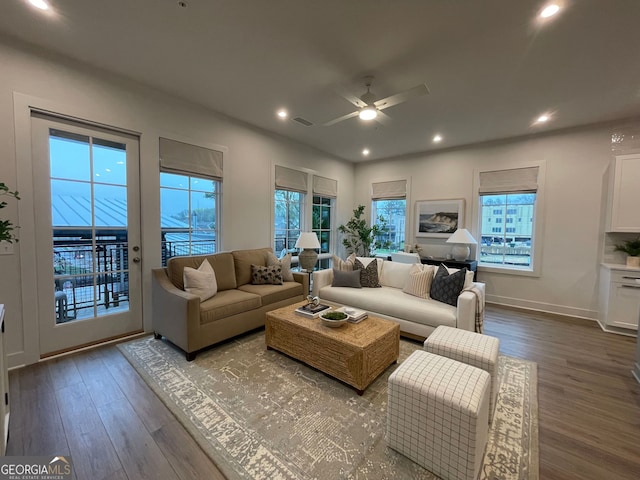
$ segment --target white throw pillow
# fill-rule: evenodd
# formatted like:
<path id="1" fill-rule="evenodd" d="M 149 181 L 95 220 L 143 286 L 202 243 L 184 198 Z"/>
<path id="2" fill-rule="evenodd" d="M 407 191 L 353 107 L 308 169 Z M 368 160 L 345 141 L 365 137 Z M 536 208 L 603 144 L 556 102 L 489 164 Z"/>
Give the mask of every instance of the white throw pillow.
<path id="1" fill-rule="evenodd" d="M 281 266 L 281 273 L 283 280 L 291 282 L 295 281 L 291 269 L 291 262 L 292 254 L 288 253 L 283 256 L 279 259 L 272 253 L 268 251 L 267 258 L 267 266 Z"/>
<path id="2" fill-rule="evenodd" d="M 474 281 L 474 272 L 470 270 L 467 270 L 465 277 L 465 281 L 463 286 L 463 290 L 464 289 L 471 287 Z M 444 265 L 450 275 L 456 272 L 461 269 L 451 268 Z"/>
<path id="3" fill-rule="evenodd" d="M 389 261 L 384 261 L 380 278 L 380 284 L 384 286 L 402 289 L 404 288 L 410 273 L 411 269 L 414 265 L 421 267 L 421 264 L 411 264 Z"/>
<path id="4" fill-rule="evenodd" d="M 336 255 L 332 255 L 333 268 L 337 269 L 341 271 L 353 271 L 353 267 L 355 262 L 356 256 L 354 252 L 348 256 L 346 260 L 343 260 Z"/>
<path id="5" fill-rule="evenodd" d="M 183 279 L 185 291 L 200 297 L 201 301 L 203 301 L 214 296 L 217 292 L 217 282 L 214 270 L 206 258 L 197 270 L 190 267 L 185 267 L 183 273 Z"/>
<path id="6" fill-rule="evenodd" d="M 413 264 L 410 269 L 409 276 L 404 287 L 403 292 L 414 296 L 427 299 L 430 298 L 429 292 L 430 292 L 432 282 L 434 275 L 434 267 L 430 265 L 423 266 L 418 264 Z"/>

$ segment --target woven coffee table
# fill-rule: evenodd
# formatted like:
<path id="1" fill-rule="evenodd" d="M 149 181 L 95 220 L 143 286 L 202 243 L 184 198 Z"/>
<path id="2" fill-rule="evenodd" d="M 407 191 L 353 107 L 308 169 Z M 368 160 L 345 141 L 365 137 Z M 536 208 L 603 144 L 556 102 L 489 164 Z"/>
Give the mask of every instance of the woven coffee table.
<path id="1" fill-rule="evenodd" d="M 319 318 L 306 318 L 296 314 L 295 309 L 306 302 L 296 304 L 271 311 L 266 314 L 266 328 L 265 335 L 267 348 L 280 351 L 354 387 L 359 395 L 390 365 L 396 362 L 399 354 L 399 325 L 394 322 L 370 315 L 368 318 L 357 324 L 347 323 L 337 328 L 325 327 Z"/>

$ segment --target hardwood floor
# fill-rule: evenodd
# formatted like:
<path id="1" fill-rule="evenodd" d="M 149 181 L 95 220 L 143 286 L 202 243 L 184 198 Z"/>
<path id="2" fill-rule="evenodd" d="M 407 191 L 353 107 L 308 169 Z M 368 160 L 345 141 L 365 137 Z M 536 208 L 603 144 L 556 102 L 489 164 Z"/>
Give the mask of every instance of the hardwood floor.
<path id="1" fill-rule="evenodd" d="M 11 403 L 11 427 L 7 455 L 72 455 L 77 479 L 220 479 L 224 478 L 195 442 L 113 345 L 40 363 L 10 373 Z M 540 480 L 640 479 L 640 386 L 630 374 L 635 353 L 635 339 L 602 332 L 596 323 L 492 306 L 488 306 L 485 325 L 487 334 L 501 338 L 501 353 L 538 362 Z"/>

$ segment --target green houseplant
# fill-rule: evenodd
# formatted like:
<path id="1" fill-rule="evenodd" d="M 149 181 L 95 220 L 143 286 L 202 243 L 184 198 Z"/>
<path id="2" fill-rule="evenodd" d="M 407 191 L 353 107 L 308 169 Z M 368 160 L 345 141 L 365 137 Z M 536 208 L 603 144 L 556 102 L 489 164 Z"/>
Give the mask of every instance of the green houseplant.
<path id="1" fill-rule="evenodd" d="M 635 239 L 626 241 L 621 244 L 615 245 L 615 251 L 619 251 L 623 252 L 627 254 L 627 266 L 636 267 L 640 267 L 640 236 Z"/>
<path id="2" fill-rule="evenodd" d="M 14 233 L 14 227 L 12 223 L 8 220 L 0 220 L 0 241 L 5 241 L 11 243 L 15 240 L 17 243 L 18 239 Z M 13 197 L 18 200 L 20 199 L 17 191 L 11 191 L 4 183 L 0 182 L 0 196 L 8 196 Z M 0 209 L 5 208 L 8 202 L 5 201 L 0 201 Z"/>
<path id="3" fill-rule="evenodd" d="M 367 257 L 372 255 L 376 248 L 389 248 L 391 244 L 389 240 L 381 240 L 389 231 L 387 220 L 383 216 L 379 216 L 376 224 L 369 226 L 363 217 L 365 206 L 360 204 L 353 212 L 352 218 L 344 225 L 338 226 L 338 231 L 345 236 L 341 241 L 348 253 L 356 253 L 357 256 Z"/>

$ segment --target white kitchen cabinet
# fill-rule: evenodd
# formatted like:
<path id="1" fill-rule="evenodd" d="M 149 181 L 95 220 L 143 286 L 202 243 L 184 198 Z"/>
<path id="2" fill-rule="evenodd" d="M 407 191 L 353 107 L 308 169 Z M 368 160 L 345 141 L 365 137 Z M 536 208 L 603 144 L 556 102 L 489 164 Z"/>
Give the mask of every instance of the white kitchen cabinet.
<path id="1" fill-rule="evenodd" d="M 640 154 L 617 156 L 610 166 L 608 171 L 609 177 L 606 231 L 611 232 L 640 232 Z"/>
<path id="2" fill-rule="evenodd" d="M 640 306 L 640 269 L 629 268 L 622 265 L 602 264 L 600 279 L 600 308 L 599 323 L 604 330 L 619 333 L 635 334 L 638 329 Z"/>
<path id="3" fill-rule="evenodd" d="M 0 304 L 0 334 L 2 338 L 0 340 L 0 395 L 0 415 L 2 439 L 0 446 L 0 455 L 5 456 L 9 432 L 9 419 L 10 415 L 9 402 L 9 387 L 8 368 L 6 348 L 5 335 L 4 305 Z"/>

